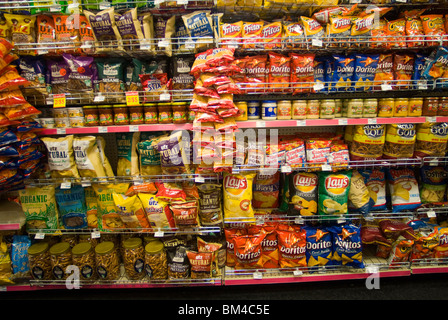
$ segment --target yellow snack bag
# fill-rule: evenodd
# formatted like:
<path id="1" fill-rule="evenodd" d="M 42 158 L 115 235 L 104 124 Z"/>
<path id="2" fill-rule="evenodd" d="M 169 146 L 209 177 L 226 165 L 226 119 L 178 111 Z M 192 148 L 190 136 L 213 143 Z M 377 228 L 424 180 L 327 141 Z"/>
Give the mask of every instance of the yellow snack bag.
<path id="1" fill-rule="evenodd" d="M 371 194 L 369 190 L 364 181 L 363 177 L 357 170 L 353 170 L 351 179 L 350 183 L 350 187 L 348 195 L 349 204 L 349 208 L 364 215 L 368 214 L 375 203 L 373 198 L 371 200 Z"/>
<path id="2" fill-rule="evenodd" d="M 120 215 L 122 221 L 127 228 L 149 228 L 149 223 L 145 211 L 141 202 L 137 195 L 131 196 L 127 196 L 123 194 L 119 193 L 113 192 L 113 198 L 118 211 Z"/>
<path id="3" fill-rule="evenodd" d="M 91 186 L 84 188 L 84 190 L 86 206 L 87 224 L 89 228 L 98 228 L 98 220 L 97 216 L 98 210 L 98 203 L 96 194 L 94 188 Z"/>
<path id="4" fill-rule="evenodd" d="M 254 211 L 252 205 L 252 199 L 253 193 L 252 189 L 253 183 L 256 173 L 238 174 L 224 173 L 223 190 L 224 214 L 225 218 L 249 218 L 243 220 L 244 222 L 253 221 L 254 215 Z M 242 222 L 239 219 L 238 222 Z"/>
<path id="5" fill-rule="evenodd" d="M 101 160 L 107 177 L 113 177 L 114 175 L 114 173 L 111 166 L 109 161 L 105 153 L 105 149 L 106 145 L 105 140 L 103 137 L 99 136 L 97 137 L 96 137 Z"/>
<path id="6" fill-rule="evenodd" d="M 318 39 L 324 37 L 325 33 L 325 31 L 321 24 L 316 20 L 312 18 L 304 17 L 306 16 L 301 16 L 300 18 L 303 24 L 304 29 L 306 37 L 310 39 L 314 38 Z"/>
<path id="7" fill-rule="evenodd" d="M 147 216 L 150 226 L 154 228 L 166 229 L 175 228 L 175 223 L 172 214 L 169 208 L 169 202 L 163 200 L 153 194 L 147 193 L 139 193 L 138 196 L 142 204 Z"/>
<path id="8" fill-rule="evenodd" d="M 81 177 L 105 177 L 106 175 L 101 159 L 96 137 L 92 136 L 85 136 L 81 137 L 75 137 L 73 141 L 73 149 L 76 163 L 79 173 Z"/>
<path id="9" fill-rule="evenodd" d="M 100 231 L 112 231 L 116 229 L 124 228 L 124 225 L 122 221 L 119 213 L 114 202 L 113 193 L 125 194 L 129 187 L 129 183 L 121 183 L 119 184 L 96 184 L 92 186 L 94 189 L 97 196 L 98 208 L 98 227 Z"/>
<path id="10" fill-rule="evenodd" d="M 80 177 L 75 161 L 73 150 L 73 145 L 74 135 L 69 135 L 61 138 L 55 138 L 45 137 L 41 138 L 45 145 L 47 149 L 48 153 L 48 163 L 52 178 L 78 178 Z"/>

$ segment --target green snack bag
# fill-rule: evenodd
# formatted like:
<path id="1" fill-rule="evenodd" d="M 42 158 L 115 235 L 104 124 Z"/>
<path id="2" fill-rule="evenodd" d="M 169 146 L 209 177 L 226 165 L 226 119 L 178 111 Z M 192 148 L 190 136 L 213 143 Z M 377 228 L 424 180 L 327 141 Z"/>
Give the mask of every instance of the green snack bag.
<path id="1" fill-rule="evenodd" d="M 59 224 L 58 219 L 59 214 L 55 196 L 55 187 L 50 185 L 51 186 L 35 187 L 28 187 L 19 191 L 19 197 L 22 208 L 26 218 L 26 226 L 27 230 L 34 229 L 57 229 Z"/>
<path id="2" fill-rule="evenodd" d="M 331 217 L 344 215 L 348 213 L 348 197 L 352 172 L 350 171 L 341 171 L 339 172 L 319 172 L 318 198 L 318 213 L 319 215 Z"/>

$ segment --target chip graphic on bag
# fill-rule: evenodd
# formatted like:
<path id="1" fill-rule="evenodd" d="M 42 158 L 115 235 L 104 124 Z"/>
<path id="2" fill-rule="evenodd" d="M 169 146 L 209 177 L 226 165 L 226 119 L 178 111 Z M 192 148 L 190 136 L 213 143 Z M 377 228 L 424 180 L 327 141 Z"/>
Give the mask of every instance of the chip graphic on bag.
<path id="1" fill-rule="evenodd" d="M 385 170 L 381 168 L 377 169 L 362 169 L 358 172 L 363 176 L 365 185 L 366 185 L 369 191 L 371 199 L 373 200 L 374 204 L 371 210 L 384 210 L 387 208 L 386 203 L 386 181 Z"/>
<path id="2" fill-rule="evenodd" d="M 334 60 L 332 82 L 331 87 L 332 91 L 353 91 L 352 80 L 355 68 L 355 61 L 356 59 L 354 55 L 347 55 L 349 56 L 341 55 L 334 55 Z"/>
<path id="3" fill-rule="evenodd" d="M 252 205 L 253 190 L 252 189 L 253 183 L 256 173 L 242 174 L 232 174 L 224 172 L 223 189 L 224 217 L 227 219 L 237 218 L 239 222 L 242 217 L 244 221 L 253 221 L 254 213 Z"/>
<path id="4" fill-rule="evenodd" d="M 296 172 L 291 176 L 290 182 L 290 197 L 291 195 L 290 204 L 290 209 L 289 213 L 292 215 L 297 215 L 308 216 L 317 214 L 318 186 L 318 177 L 316 173 Z"/>
<path id="5" fill-rule="evenodd" d="M 236 269 L 262 268 L 262 242 L 266 235 L 263 233 L 253 235 L 242 235 L 233 237 L 235 260 L 235 269 Z"/>
<path id="6" fill-rule="evenodd" d="M 405 168 L 400 169 L 389 169 L 387 172 L 387 178 L 391 196 L 392 208 L 392 212 L 399 212 L 405 210 L 410 210 L 418 208 L 421 204 L 418 184 L 414 173 L 411 169 Z"/>
<path id="7" fill-rule="evenodd" d="M 304 229 L 298 228 L 286 230 L 277 230 L 278 243 L 279 249 L 279 263 L 281 268 L 294 267 L 307 267 L 306 254 L 306 233 Z"/>
<path id="8" fill-rule="evenodd" d="M 337 265 L 348 266 L 358 268 L 364 268 L 364 265 L 362 252 L 361 229 L 357 225 L 353 224 L 345 224 L 343 225 L 332 226 L 327 229 L 332 233 L 333 245 L 333 254 L 332 261 L 333 265 Z"/>
<path id="9" fill-rule="evenodd" d="M 323 216 L 340 215 L 348 214 L 348 208 L 347 204 L 348 200 L 348 195 L 350 188 L 350 183 L 352 172 L 350 171 L 342 171 L 337 173 L 327 172 L 318 172 L 319 181 L 318 184 L 319 188 L 318 203 L 318 214 Z"/>
<path id="10" fill-rule="evenodd" d="M 307 263 L 308 267 L 312 269 L 313 267 L 328 266 L 332 264 L 332 237 L 331 233 L 327 231 L 325 227 L 305 226 L 307 247 L 306 251 Z"/>

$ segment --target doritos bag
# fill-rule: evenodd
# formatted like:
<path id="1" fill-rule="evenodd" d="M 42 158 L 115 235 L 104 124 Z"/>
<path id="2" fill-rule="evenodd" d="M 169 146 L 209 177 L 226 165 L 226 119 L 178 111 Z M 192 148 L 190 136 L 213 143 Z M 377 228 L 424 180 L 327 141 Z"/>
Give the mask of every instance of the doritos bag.
<path id="1" fill-rule="evenodd" d="M 353 78 L 354 87 L 355 91 L 369 91 L 373 89 L 373 82 L 375 78 L 377 68 L 379 60 L 379 54 L 356 54 L 355 68 Z"/>
<path id="2" fill-rule="evenodd" d="M 298 228 L 292 228 L 288 230 L 278 230 L 277 233 L 278 237 L 279 255 L 279 263 L 281 268 L 296 267 L 306 267 L 306 233 L 304 229 Z"/>
<path id="3" fill-rule="evenodd" d="M 362 253 L 361 228 L 353 224 L 345 224 L 343 225 L 332 226 L 327 229 L 332 233 L 333 245 L 333 256 L 332 263 L 335 265 L 348 266 L 358 268 L 364 268 L 363 257 Z"/>
<path id="4" fill-rule="evenodd" d="M 235 259 L 235 269 L 243 269 L 258 268 L 262 268 L 262 242 L 266 235 L 263 233 L 252 235 L 246 235 L 236 236 L 233 238 Z"/>
<path id="5" fill-rule="evenodd" d="M 355 59 L 356 59 L 354 55 L 347 55 L 349 56 L 341 55 L 334 55 L 333 77 L 332 78 L 331 91 L 353 91 L 352 81 L 355 65 Z"/>
<path id="6" fill-rule="evenodd" d="M 306 254 L 308 267 L 312 269 L 316 267 L 325 266 L 330 266 L 332 263 L 332 235 L 325 227 L 305 226 L 307 247 Z"/>
<path id="7" fill-rule="evenodd" d="M 291 62 L 291 66 L 290 81 L 293 88 L 293 94 L 305 93 L 306 92 L 311 92 L 311 87 L 315 81 L 314 76 L 315 73 L 314 68 L 314 62 L 315 54 L 304 54 L 290 53 Z"/>

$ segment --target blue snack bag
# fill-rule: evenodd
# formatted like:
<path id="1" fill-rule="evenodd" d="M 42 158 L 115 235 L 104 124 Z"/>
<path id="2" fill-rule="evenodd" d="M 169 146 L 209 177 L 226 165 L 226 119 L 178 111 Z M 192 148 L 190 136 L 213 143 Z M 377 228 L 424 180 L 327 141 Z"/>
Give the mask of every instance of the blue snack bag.
<path id="1" fill-rule="evenodd" d="M 31 241 L 29 237 L 25 235 L 14 235 L 11 249 L 11 253 L 12 271 L 15 276 L 25 276 L 30 271 L 29 266 L 28 253 L 28 249 L 31 245 Z"/>
<path id="2" fill-rule="evenodd" d="M 415 56 L 414 70 L 412 78 L 414 89 L 418 89 L 423 88 L 422 86 L 426 84 L 426 81 L 422 82 L 422 73 L 424 69 L 426 60 L 426 56 L 417 53 Z"/>
<path id="3" fill-rule="evenodd" d="M 326 73 L 326 59 L 323 57 L 315 57 L 314 62 L 314 80 L 315 84 L 314 88 L 316 92 L 321 92 L 325 91 Z"/>
<path id="4" fill-rule="evenodd" d="M 333 245 L 333 254 L 332 261 L 333 265 L 348 266 L 358 268 L 364 268 L 362 252 L 362 247 L 361 228 L 354 224 L 349 223 L 328 227 L 328 230 L 332 233 Z"/>
<path id="5" fill-rule="evenodd" d="M 353 78 L 353 85 L 355 91 L 368 91 L 372 90 L 374 80 L 379 60 L 379 54 L 356 54 L 355 67 Z"/>
<path id="6" fill-rule="evenodd" d="M 85 193 L 83 187 L 80 185 L 75 185 L 68 189 L 62 189 L 58 186 L 55 191 L 55 196 L 62 223 L 65 229 L 78 229 L 87 228 L 87 213 L 85 198 Z"/>
<path id="7" fill-rule="evenodd" d="M 324 266 L 328 266 L 332 265 L 332 234 L 324 227 L 309 226 L 305 226 L 304 229 L 306 232 L 306 251 L 307 265 L 310 270 L 319 267 Z"/>
<path id="8" fill-rule="evenodd" d="M 334 65 L 332 81 L 332 91 L 342 92 L 349 91 L 354 91 L 353 82 L 353 78 L 355 67 L 355 63 L 356 59 L 355 55 L 334 55 Z"/>

